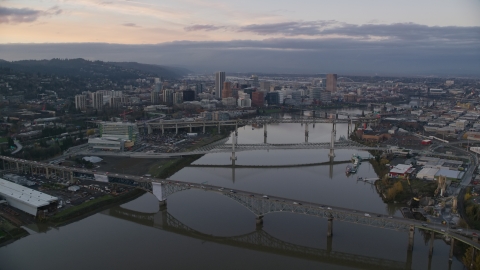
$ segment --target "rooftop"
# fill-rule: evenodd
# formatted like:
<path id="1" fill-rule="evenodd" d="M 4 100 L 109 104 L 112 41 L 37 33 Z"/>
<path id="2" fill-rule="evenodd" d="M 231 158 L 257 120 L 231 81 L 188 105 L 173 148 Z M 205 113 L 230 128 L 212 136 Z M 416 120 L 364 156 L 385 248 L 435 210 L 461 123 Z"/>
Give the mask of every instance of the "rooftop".
<path id="1" fill-rule="evenodd" d="M 26 187 L 13 183 L 4 179 L 0 178 L 0 195 L 8 196 L 9 197 L 14 198 L 34 207 L 39 207 L 43 206 L 48 205 L 52 202 L 58 200 L 58 198 L 49 195 Z"/>

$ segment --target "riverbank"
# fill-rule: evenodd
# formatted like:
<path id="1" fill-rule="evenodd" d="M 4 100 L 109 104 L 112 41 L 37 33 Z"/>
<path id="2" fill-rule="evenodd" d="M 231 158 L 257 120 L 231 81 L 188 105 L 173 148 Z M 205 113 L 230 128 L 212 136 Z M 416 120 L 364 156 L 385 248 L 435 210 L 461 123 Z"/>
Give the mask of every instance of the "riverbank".
<path id="1" fill-rule="evenodd" d="M 75 220 L 82 219 L 117 204 L 122 204 L 137 198 L 145 193 L 146 191 L 137 188 L 127 193 L 115 196 L 108 194 L 90 201 L 81 204 L 77 206 L 74 206 L 59 212 L 51 217 L 47 218 L 46 222 L 56 225 L 56 226 L 65 224 Z"/>
<path id="2" fill-rule="evenodd" d="M 27 231 L 26 230 L 11 223 L 7 220 L 2 217 L 0 217 L 0 246 L 2 246 L 10 243 L 16 240 L 29 235 Z"/>

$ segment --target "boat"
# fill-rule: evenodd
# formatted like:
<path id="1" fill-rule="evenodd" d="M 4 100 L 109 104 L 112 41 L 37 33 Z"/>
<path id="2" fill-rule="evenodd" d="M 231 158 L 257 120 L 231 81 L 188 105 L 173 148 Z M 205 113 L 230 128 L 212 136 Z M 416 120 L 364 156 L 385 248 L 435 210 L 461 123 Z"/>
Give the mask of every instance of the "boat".
<path id="1" fill-rule="evenodd" d="M 356 168 L 351 165 L 347 165 L 346 170 L 345 172 L 347 173 L 345 174 L 356 173 Z"/>

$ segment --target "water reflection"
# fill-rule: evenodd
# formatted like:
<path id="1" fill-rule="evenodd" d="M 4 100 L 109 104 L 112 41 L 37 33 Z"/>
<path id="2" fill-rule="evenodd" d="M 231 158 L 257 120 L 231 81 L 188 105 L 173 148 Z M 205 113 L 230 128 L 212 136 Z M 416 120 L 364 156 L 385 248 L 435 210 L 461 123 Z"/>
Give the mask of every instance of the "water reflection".
<path id="1" fill-rule="evenodd" d="M 119 207 L 114 207 L 102 212 L 104 214 L 133 222 L 146 226 L 152 227 L 189 237 L 198 239 L 205 241 L 265 252 L 304 259 L 319 261 L 330 264 L 355 268 L 368 269 L 411 269 L 404 262 L 365 256 L 341 252 L 333 250 L 333 237 L 328 237 L 327 245 L 326 249 L 315 248 L 298 245 L 281 240 L 260 229 L 254 231 L 243 235 L 227 237 L 214 236 L 197 231 L 184 224 L 169 213 L 166 209 L 154 214 L 147 214 L 134 211 Z"/>

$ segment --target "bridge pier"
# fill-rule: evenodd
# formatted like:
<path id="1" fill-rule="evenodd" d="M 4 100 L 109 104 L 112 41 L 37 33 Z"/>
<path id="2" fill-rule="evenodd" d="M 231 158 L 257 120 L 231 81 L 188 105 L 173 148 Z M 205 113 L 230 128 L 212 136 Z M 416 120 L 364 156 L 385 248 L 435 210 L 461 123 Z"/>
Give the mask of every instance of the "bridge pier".
<path id="1" fill-rule="evenodd" d="M 203 134 L 205 134 L 206 130 L 206 125 L 204 121 L 203 126 Z"/>
<path id="2" fill-rule="evenodd" d="M 308 127 L 308 123 L 306 123 L 305 126 L 305 143 L 308 143 L 309 132 Z"/>
<path id="3" fill-rule="evenodd" d="M 222 133 L 221 132 L 221 129 L 220 120 L 218 123 L 218 134 Z"/>
<path id="4" fill-rule="evenodd" d="M 409 232 L 408 250 L 409 251 L 413 251 L 414 242 L 414 238 L 415 228 L 413 225 L 410 225 Z"/>
<path id="5" fill-rule="evenodd" d="M 175 127 L 175 134 L 178 134 L 178 125 L 176 122 Z"/>
<path id="6" fill-rule="evenodd" d="M 147 124 L 147 133 L 150 134 L 152 133 L 152 126 L 149 124 Z"/>
<path id="7" fill-rule="evenodd" d="M 45 175 L 46 179 L 49 179 L 50 177 L 49 170 L 46 166 L 45 169 L 46 172 Z"/>
<path id="8" fill-rule="evenodd" d="M 328 219 L 327 235 L 327 237 L 332 237 L 333 235 L 333 219 L 334 218 L 330 217 Z"/>
<path id="9" fill-rule="evenodd" d="M 236 165 L 235 164 L 235 160 L 236 162 L 237 158 L 235 154 L 235 150 L 236 140 L 235 132 L 233 133 L 232 134 L 232 157 L 231 155 L 230 159 L 232 162 L 232 166 Z"/>
<path id="10" fill-rule="evenodd" d="M 164 131 L 164 125 L 162 124 L 161 126 L 162 134 L 163 136 L 165 132 Z"/>
<path id="11" fill-rule="evenodd" d="M 333 162 L 334 156 L 335 158 L 334 148 L 336 136 L 336 124 L 335 119 L 332 124 L 333 124 L 331 134 L 330 151 L 328 155 L 330 158 L 330 162 Z"/>
<path id="12" fill-rule="evenodd" d="M 158 203 L 159 211 L 163 211 L 167 210 L 167 199 L 164 199 L 166 200 L 160 201 Z"/>
<path id="13" fill-rule="evenodd" d="M 326 248 L 327 253 L 331 253 L 333 244 L 333 237 L 327 237 L 327 250 Z"/>
<path id="14" fill-rule="evenodd" d="M 469 266 L 472 267 L 473 265 L 474 260 L 475 262 L 475 256 L 476 248 L 472 248 L 472 255 L 471 259 L 472 265 Z"/>
<path id="15" fill-rule="evenodd" d="M 192 127 L 190 123 L 189 132 L 192 133 Z"/>
<path id="16" fill-rule="evenodd" d="M 256 219 L 256 229 L 261 229 L 263 226 L 263 216 L 261 215 L 259 216 L 257 216 Z"/>
<path id="17" fill-rule="evenodd" d="M 266 145 L 267 141 L 267 125 L 268 124 L 264 123 L 264 142 Z"/>
<path id="18" fill-rule="evenodd" d="M 431 233 L 429 247 L 429 257 L 431 258 L 433 254 L 433 250 L 434 238 L 434 232 L 432 231 Z"/>
<path id="19" fill-rule="evenodd" d="M 453 259 L 454 242 L 454 239 L 455 238 L 451 237 L 450 249 L 449 254 L 449 261 L 452 261 Z"/>

